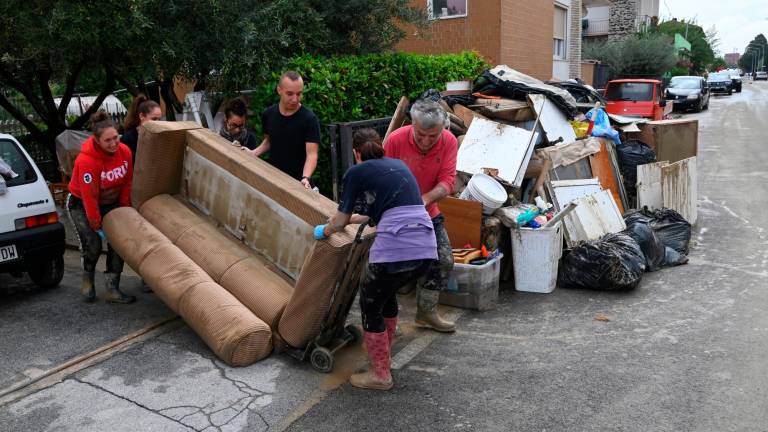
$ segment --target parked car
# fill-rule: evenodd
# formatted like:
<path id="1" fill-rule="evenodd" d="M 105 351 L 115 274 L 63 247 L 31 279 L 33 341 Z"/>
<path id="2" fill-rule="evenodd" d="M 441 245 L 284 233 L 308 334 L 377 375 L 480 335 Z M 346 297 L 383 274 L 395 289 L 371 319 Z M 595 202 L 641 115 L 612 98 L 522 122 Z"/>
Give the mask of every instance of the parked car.
<path id="1" fill-rule="evenodd" d="M 673 109 L 692 109 L 697 112 L 708 108 L 709 100 L 710 96 L 708 83 L 703 77 L 695 76 L 677 76 L 672 78 L 666 92 L 666 99 L 674 101 Z"/>
<path id="2" fill-rule="evenodd" d="M 730 71 L 729 73 L 730 75 L 732 87 L 734 92 L 740 93 L 742 90 L 742 79 L 738 72 Z"/>
<path id="3" fill-rule="evenodd" d="M 22 276 L 25 271 L 39 287 L 52 287 L 58 285 L 64 275 L 64 264 L 65 234 L 64 227 L 59 220 L 53 198 L 39 169 L 19 142 L 10 135 L 0 133 L 0 163 L 5 169 L 1 170 L 5 188 L 0 187 L 0 208 L 0 273 L 10 273 L 15 276 Z"/>
<path id="4" fill-rule="evenodd" d="M 672 105 L 668 106 L 661 87 L 661 81 L 649 79 L 620 79 L 607 82 L 604 97 L 606 101 L 606 111 L 611 114 L 627 116 L 643 117 L 653 120 L 661 120 L 666 118 L 672 109 Z"/>
<path id="5" fill-rule="evenodd" d="M 710 88 L 710 93 L 725 93 L 732 96 L 733 90 L 731 76 L 728 72 L 720 72 L 718 73 L 710 73 L 707 79 L 707 82 Z"/>
<path id="6" fill-rule="evenodd" d="M 754 76 L 754 79 L 755 81 L 760 80 L 764 80 L 768 81 L 768 72 L 762 71 L 757 71 Z"/>

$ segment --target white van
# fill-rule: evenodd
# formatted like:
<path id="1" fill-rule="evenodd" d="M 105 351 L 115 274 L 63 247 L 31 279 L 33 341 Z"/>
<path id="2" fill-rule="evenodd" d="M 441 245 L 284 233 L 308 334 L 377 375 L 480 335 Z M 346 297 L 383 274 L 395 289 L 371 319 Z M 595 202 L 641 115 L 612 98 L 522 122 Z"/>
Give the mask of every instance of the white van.
<path id="1" fill-rule="evenodd" d="M 52 287 L 58 285 L 64 274 L 64 264 L 65 233 L 63 225 L 59 222 L 53 198 L 39 169 L 19 142 L 10 135 L 0 133 L 0 163 L 2 180 L 0 182 L 0 273 L 10 273 L 18 277 L 25 271 L 37 285 L 43 287 Z"/>

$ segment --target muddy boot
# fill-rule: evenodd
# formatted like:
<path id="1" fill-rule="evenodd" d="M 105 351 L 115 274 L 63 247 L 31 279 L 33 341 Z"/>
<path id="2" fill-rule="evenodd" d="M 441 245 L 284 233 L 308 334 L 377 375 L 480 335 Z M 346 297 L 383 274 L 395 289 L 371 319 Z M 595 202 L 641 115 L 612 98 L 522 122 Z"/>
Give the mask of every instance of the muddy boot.
<path id="1" fill-rule="evenodd" d="M 395 339 L 397 327 L 398 317 L 394 317 L 392 318 L 384 318 L 384 322 L 386 327 L 386 335 L 387 333 L 390 349 L 393 346 Z"/>
<path id="2" fill-rule="evenodd" d="M 455 323 L 445 320 L 438 315 L 437 306 L 439 295 L 439 291 L 423 289 L 419 289 L 417 303 L 417 312 L 415 320 L 416 327 L 429 328 L 439 332 L 443 332 L 448 333 L 455 332 Z"/>
<path id="3" fill-rule="evenodd" d="M 80 291 L 84 301 L 89 303 L 94 302 L 96 297 L 95 292 L 95 286 L 94 282 L 95 272 L 90 272 L 84 271 L 82 278 L 82 283 Z"/>
<path id="4" fill-rule="evenodd" d="M 390 371 L 390 355 L 389 338 L 386 331 L 379 333 L 364 332 L 364 338 L 367 349 L 370 366 L 368 371 L 352 375 L 350 378 L 350 385 L 360 388 L 382 390 L 388 390 L 392 388 L 393 383 Z"/>
<path id="5" fill-rule="evenodd" d="M 107 302 L 127 304 L 128 303 L 133 303 L 136 299 L 134 296 L 126 295 L 119 289 L 120 273 L 105 273 L 106 289 L 105 299 Z"/>

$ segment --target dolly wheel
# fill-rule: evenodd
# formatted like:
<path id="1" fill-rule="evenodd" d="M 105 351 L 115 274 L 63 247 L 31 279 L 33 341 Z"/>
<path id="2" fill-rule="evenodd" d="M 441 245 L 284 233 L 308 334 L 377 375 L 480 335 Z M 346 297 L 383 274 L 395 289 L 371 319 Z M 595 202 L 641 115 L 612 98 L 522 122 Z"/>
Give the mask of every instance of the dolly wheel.
<path id="1" fill-rule="evenodd" d="M 355 325 L 350 324 L 345 327 L 346 331 L 351 335 L 352 339 L 349 343 L 355 343 L 361 341 L 362 341 L 363 337 L 362 333 L 359 328 Z"/>
<path id="2" fill-rule="evenodd" d="M 333 368 L 333 355 L 328 349 L 321 347 L 317 347 L 312 351 L 310 359 L 311 364 L 316 370 L 320 372 L 327 373 L 331 372 Z"/>

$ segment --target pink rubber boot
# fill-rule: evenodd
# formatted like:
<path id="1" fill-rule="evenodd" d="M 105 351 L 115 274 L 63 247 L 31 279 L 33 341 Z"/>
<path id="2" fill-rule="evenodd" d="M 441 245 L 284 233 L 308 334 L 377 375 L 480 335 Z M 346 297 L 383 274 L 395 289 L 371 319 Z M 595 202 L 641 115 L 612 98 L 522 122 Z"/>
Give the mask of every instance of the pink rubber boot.
<path id="1" fill-rule="evenodd" d="M 388 336 L 390 350 L 394 343 L 398 320 L 397 316 L 392 318 L 384 318 L 384 322 L 386 327 L 386 332 Z"/>
<path id="2" fill-rule="evenodd" d="M 393 384 L 392 378 L 390 372 L 390 349 L 388 333 L 386 331 L 379 333 L 364 332 L 364 338 L 367 349 L 370 366 L 368 371 L 352 375 L 350 378 L 350 384 L 356 387 L 361 388 L 381 390 L 388 390 L 392 388 Z"/>

